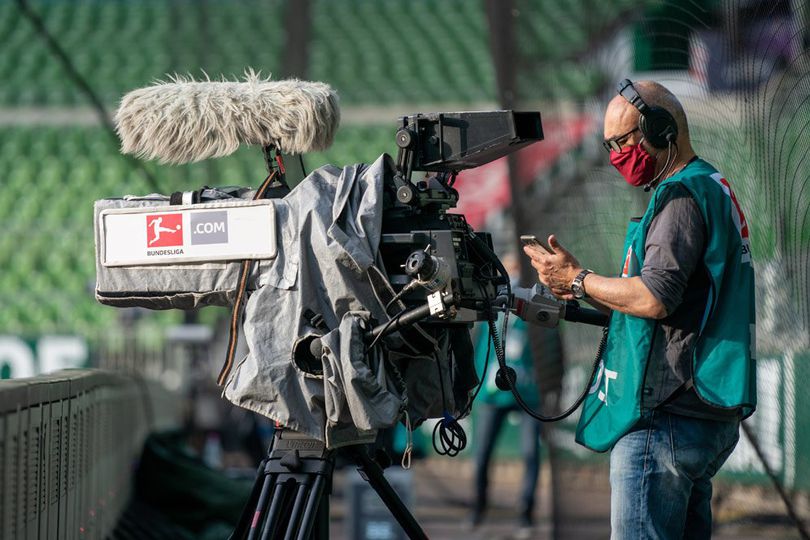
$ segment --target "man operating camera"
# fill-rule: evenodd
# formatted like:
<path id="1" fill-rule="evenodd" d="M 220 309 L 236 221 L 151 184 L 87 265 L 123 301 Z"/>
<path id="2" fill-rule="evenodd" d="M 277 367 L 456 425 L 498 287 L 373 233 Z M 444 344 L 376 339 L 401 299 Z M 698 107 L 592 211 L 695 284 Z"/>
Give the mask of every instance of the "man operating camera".
<path id="1" fill-rule="evenodd" d="M 584 299 L 611 315 L 605 353 L 590 388 L 577 429 L 577 442 L 597 451 L 610 451 L 611 513 L 612 538 L 710 538 L 712 479 L 738 442 L 740 420 L 753 413 L 756 402 L 754 354 L 754 281 L 747 222 L 728 181 L 711 165 L 696 155 L 692 148 L 686 116 L 678 99 L 662 85 L 649 81 L 633 83 L 625 79 L 605 111 L 603 143 L 614 166 L 631 186 L 653 191 L 645 215 L 630 221 L 622 254 L 621 277 L 605 277 L 586 269 L 552 234 L 547 244 L 524 247 L 540 279 L 560 299 Z"/>

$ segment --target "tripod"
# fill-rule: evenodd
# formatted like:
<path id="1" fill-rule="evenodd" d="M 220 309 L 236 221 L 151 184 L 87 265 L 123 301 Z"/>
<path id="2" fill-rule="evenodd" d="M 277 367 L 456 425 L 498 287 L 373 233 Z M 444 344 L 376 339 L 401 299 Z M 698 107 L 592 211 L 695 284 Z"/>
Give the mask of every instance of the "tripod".
<path id="1" fill-rule="evenodd" d="M 277 429 L 267 457 L 261 463 L 249 498 L 230 540 L 327 540 L 329 536 L 329 498 L 337 450 L 327 450 L 324 443 L 288 429 Z M 376 492 L 391 514 L 411 540 L 427 540 L 427 536 L 385 477 L 379 461 L 371 458 L 364 445 L 353 445 L 341 448 L 338 452 L 352 460 L 361 476 Z M 434 301 L 401 313 L 386 323 L 370 330 L 364 338 L 372 346 L 383 336 L 403 329 L 438 312 L 436 308 L 452 304 L 453 293 L 437 293 L 432 294 Z M 313 363 L 322 356 L 320 340 L 315 339 L 308 345 Z"/>
<path id="2" fill-rule="evenodd" d="M 327 540 L 329 536 L 329 501 L 336 451 L 326 449 L 324 443 L 288 429 L 277 429 L 267 458 L 261 462 L 252 491 L 230 540 Z M 424 540 L 428 538 L 384 476 L 380 464 L 369 456 L 364 445 L 344 447 L 340 452 L 353 460 L 362 478 L 369 483 L 398 522 L 409 538 Z"/>

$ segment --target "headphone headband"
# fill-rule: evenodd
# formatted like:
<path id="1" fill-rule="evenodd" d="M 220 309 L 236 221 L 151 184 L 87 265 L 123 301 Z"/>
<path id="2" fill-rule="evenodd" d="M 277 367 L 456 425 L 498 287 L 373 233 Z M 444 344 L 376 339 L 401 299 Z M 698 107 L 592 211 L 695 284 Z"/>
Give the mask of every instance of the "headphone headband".
<path id="1" fill-rule="evenodd" d="M 617 92 L 635 107 L 638 109 L 641 114 L 646 114 L 649 109 L 648 105 L 644 101 L 638 93 L 629 79 L 623 79 L 617 86 Z"/>

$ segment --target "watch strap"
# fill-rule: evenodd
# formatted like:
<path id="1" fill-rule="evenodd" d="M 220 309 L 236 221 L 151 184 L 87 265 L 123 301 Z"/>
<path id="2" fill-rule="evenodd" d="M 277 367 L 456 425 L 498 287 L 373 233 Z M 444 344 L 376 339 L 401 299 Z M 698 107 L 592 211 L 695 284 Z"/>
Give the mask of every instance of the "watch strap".
<path id="1" fill-rule="evenodd" d="M 586 296 L 584 288 L 584 278 L 589 274 L 594 272 L 589 269 L 584 269 L 573 279 L 571 287 L 572 291 L 577 298 L 582 298 Z"/>

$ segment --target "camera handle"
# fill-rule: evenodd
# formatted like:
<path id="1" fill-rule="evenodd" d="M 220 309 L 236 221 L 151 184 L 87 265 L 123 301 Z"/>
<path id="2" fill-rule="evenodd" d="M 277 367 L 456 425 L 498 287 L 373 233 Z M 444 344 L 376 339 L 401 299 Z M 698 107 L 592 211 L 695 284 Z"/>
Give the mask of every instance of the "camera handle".
<path id="1" fill-rule="evenodd" d="M 428 295 L 426 304 L 403 312 L 395 316 L 386 323 L 373 328 L 364 337 L 365 343 L 373 343 L 383 337 L 395 332 L 401 328 L 412 325 L 432 316 L 441 314 L 454 305 L 455 299 L 452 292 L 438 291 Z"/>
<path id="2" fill-rule="evenodd" d="M 439 315 L 454 305 L 454 295 L 450 292 L 437 291 L 428 296 L 428 301 L 424 305 L 404 311 L 393 317 L 387 322 L 373 328 L 364 334 L 363 339 L 370 349 L 382 338 L 403 328 L 417 323 L 431 316 Z M 321 359 L 323 352 L 323 346 L 320 338 L 314 337 L 308 341 L 310 355 L 312 359 Z"/>
<path id="3" fill-rule="evenodd" d="M 559 302 L 544 286 L 537 284 L 531 288 L 513 287 L 511 298 L 507 295 L 500 295 L 493 304 L 507 309 L 528 323 L 551 328 L 556 327 L 560 320 L 589 324 L 604 327 L 608 321 L 608 315 L 594 309 L 582 308 L 577 301 Z"/>
<path id="4" fill-rule="evenodd" d="M 552 296 L 540 285 L 536 285 L 530 289 L 514 287 L 511 294 L 499 296 L 493 303 L 493 307 L 500 305 L 528 322 L 548 327 L 558 326 L 560 319 L 594 325 L 603 326 L 603 334 L 594 361 L 591 374 L 588 379 L 588 383 L 573 405 L 559 415 L 545 416 L 536 412 L 524 402 L 515 385 L 516 375 L 513 369 L 506 365 L 504 345 L 498 336 L 494 318 L 490 317 L 488 322 L 495 347 L 499 370 L 496 380 L 501 390 L 511 390 L 518 404 L 532 417 L 543 422 L 552 422 L 561 420 L 571 415 L 581 404 L 587 395 L 590 382 L 598 371 L 607 342 L 607 327 L 610 317 L 598 310 L 581 308 L 576 301 L 561 303 Z M 369 348 L 383 337 L 401 328 L 418 322 L 430 316 L 440 314 L 453 305 L 454 299 L 452 293 L 443 293 L 439 291 L 428 296 L 428 301 L 425 305 L 406 311 L 368 332 L 365 337 L 366 343 L 370 343 Z"/>

